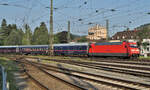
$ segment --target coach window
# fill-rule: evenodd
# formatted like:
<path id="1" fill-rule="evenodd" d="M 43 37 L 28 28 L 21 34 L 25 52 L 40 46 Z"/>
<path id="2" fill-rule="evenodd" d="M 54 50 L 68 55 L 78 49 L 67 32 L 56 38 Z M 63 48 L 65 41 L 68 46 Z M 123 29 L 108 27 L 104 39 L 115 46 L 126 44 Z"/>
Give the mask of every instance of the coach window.
<path id="1" fill-rule="evenodd" d="M 72 50 L 71 47 L 72 46 L 67 47 L 70 49 L 67 50 Z"/>
<path id="2" fill-rule="evenodd" d="M 74 50 L 74 46 L 71 46 L 71 50 Z"/>
<path id="3" fill-rule="evenodd" d="M 81 46 L 80 45 L 79 50 L 82 50 L 84 48 Z"/>
<path id="4" fill-rule="evenodd" d="M 63 50 L 65 50 L 65 47 L 60 48 Z"/>
<path id="5" fill-rule="evenodd" d="M 54 47 L 54 50 L 56 50 L 56 47 Z"/>
<path id="6" fill-rule="evenodd" d="M 62 47 L 60 47 L 60 50 L 62 50 Z"/>
<path id="7" fill-rule="evenodd" d="M 78 50 L 81 50 L 82 49 L 81 46 L 78 46 Z"/>
<path id="8" fill-rule="evenodd" d="M 86 50 L 86 46 L 82 46 L 82 49 L 85 50 Z"/>
<path id="9" fill-rule="evenodd" d="M 74 47 L 77 49 L 75 50 L 79 50 L 79 47 L 78 46 Z"/>
<path id="10" fill-rule="evenodd" d="M 64 50 L 67 50 L 68 47 L 66 46 L 65 45 Z"/>
<path id="11" fill-rule="evenodd" d="M 56 50 L 59 50 L 59 47 L 56 47 Z"/>

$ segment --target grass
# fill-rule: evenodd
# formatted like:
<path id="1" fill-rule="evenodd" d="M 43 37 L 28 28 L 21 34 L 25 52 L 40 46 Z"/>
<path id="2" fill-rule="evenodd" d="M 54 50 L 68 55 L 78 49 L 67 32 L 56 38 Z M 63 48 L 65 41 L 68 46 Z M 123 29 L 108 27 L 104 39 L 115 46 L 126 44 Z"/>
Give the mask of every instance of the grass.
<path id="1" fill-rule="evenodd" d="M 9 85 L 10 90 L 17 90 L 17 89 L 14 77 L 13 72 L 20 70 L 18 69 L 16 63 L 14 61 L 10 60 L 9 59 L 4 57 L 0 57 L 0 65 L 2 65 L 5 69 L 5 70 L 7 73 L 7 82 L 9 82 L 10 87 Z"/>
<path id="2" fill-rule="evenodd" d="M 147 57 L 141 56 L 140 55 L 139 59 L 145 59 L 150 60 L 150 56 Z"/>

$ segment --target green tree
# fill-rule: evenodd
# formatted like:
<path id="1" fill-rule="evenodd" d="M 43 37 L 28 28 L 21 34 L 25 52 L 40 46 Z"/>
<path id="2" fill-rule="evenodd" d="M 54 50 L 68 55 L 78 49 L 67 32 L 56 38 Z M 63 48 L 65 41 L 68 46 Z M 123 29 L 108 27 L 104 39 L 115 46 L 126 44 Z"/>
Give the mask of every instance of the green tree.
<path id="1" fill-rule="evenodd" d="M 138 32 L 138 36 L 140 40 L 147 39 L 149 39 L 150 37 L 150 31 L 147 27 L 143 27 L 143 29 Z"/>
<path id="2" fill-rule="evenodd" d="M 6 32 L 9 37 L 10 32 L 11 34 L 12 29 L 13 29 L 11 24 L 10 23 L 7 27 L 8 31 Z M 17 29 L 17 28 L 16 27 L 16 29 Z"/>
<path id="3" fill-rule="evenodd" d="M 30 45 L 31 43 L 32 37 L 32 33 L 30 28 L 28 24 L 26 24 L 25 27 L 25 32 L 22 40 L 22 44 L 25 45 Z"/>
<path id="4" fill-rule="evenodd" d="M 142 29 L 138 31 L 137 36 L 138 34 L 139 42 L 141 43 L 143 39 L 149 39 L 150 37 L 150 31 L 147 27 L 143 27 Z"/>
<path id="5" fill-rule="evenodd" d="M 87 41 L 86 36 L 84 36 L 80 37 L 77 41 L 78 42 L 87 42 L 88 40 Z"/>
<path id="6" fill-rule="evenodd" d="M 33 34 L 32 40 L 32 44 L 35 45 L 39 42 L 36 41 L 38 41 L 38 37 L 39 27 L 36 27 Z"/>
<path id="7" fill-rule="evenodd" d="M 22 35 L 21 35 L 19 30 L 12 30 L 12 31 L 9 36 L 5 39 L 5 45 L 21 45 L 22 43 Z"/>
<path id="8" fill-rule="evenodd" d="M 54 35 L 54 43 L 60 43 L 59 40 L 60 39 L 56 36 L 58 35 Z"/>
<path id="9" fill-rule="evenodd" d="M 67 31 L 64 31 L 60 32 L 54 35 L 54 43 L 67 43 L 67 38 L 68 32 Z M 73 40 L 77 38 L 79 38 L 79 36 L 77 35 L 70 34 L 71 41 L 72 40 Z"/>
<path id="10" fill-rule="evenodd" d="M 34 31 L 33 38 L 32 40 L 34 45 L 40 45 L 49 44 L 49 39 L 48 30 L 45 23 L 43 22 L 41 22 L 40 27 L 36 27 Z"/>
<path id="11" fill-rule="evenodd" d="M 61 43 L 67 43 L 67 33 L 68 35 L 67 31 L 63 31 L 56 34 L 57 39 L 58 37 L 58 42 Z"/>
<path id="12" fill-rule="evenodd" d="M 0 33 L 0 45 L 4 45 L 4 41 L 6 37 L 7 38 L 8 37 L 8 33 L 9 29 L 8 29 L 6 20 L 4 19 L 3 19 L 1 24 Z"/>

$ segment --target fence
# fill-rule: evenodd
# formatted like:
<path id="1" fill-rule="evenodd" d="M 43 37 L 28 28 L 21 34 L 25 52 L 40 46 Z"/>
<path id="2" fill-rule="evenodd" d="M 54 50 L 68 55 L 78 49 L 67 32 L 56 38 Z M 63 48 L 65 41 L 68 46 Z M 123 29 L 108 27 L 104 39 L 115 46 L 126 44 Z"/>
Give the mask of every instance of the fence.
<path id="1" fill-rule="evenodd" d="M 5 68 L 4 67 L 0 65 L 0 69 L 2 78 L 2 90 L 9 90 L 9 87 L 7 81 L 7 73 L 5 72 Z"/>

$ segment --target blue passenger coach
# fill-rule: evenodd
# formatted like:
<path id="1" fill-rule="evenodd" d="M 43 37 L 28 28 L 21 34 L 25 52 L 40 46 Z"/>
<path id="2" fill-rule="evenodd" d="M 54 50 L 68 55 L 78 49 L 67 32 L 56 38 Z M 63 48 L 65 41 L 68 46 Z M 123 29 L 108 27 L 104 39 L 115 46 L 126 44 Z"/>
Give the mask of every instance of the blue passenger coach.
<path id="1" fill-rule="evenodd" d="M 88 43 L 70 43 L 68 44 L 55 44 L 54 47 L 54 55 L 72 55 L 70 56 L 75 55 L 79 55 L 77 56 L 83 55 L 87 55 L 88 53 Z"/>
<path id="2" fill-rule="evenodd" d="M 44 54 L 44 55 L 48 54 L 49 50 L 48 52 L 49 48 L 49 45 L 22 45 L 20 46 L 0 46 L 0 53 L 4 54 L 11 53 L 26 54 L 26 55 L 31 54 L 35 55 L 38 54 L 42 54 L 40 55 Z M 88 43 L 69 43 L 65 44 L 55 44 L 53 45 L 54 49 L 54 55 L 69 55 L 67 56 L 71 55 L 75 55 L 78 56 L 83 55 L 87 55 L 88 53 Z"/>

